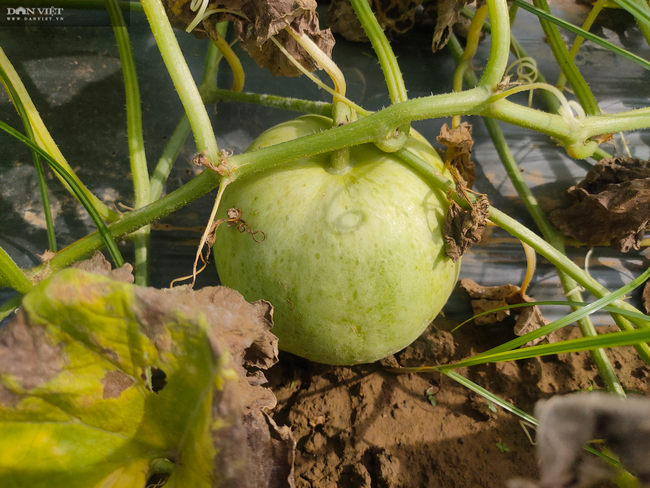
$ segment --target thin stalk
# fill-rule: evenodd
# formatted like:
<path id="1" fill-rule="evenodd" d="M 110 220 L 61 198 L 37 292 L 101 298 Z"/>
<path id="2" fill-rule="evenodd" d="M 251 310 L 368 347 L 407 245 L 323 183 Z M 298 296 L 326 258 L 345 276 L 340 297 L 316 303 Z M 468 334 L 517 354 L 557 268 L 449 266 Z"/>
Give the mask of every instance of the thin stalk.
<path id="1" fill-rule="evenodd" d="M 556 17 L 544 10 L 529 4 L 524 0 L 511 0 L 516 4 L 522 8 L 534 14 L 540 18 L 546 20 L 588 40 L 648 70 L 650 70 L 650 62 L 605 40 L 578 27 L 570 23 Z"/>
<path id="2" fill-rule="evenodd" d="M 46 224 L 49 248 L 52 252 L 57 253 L 57 247 L 53 220 L 49 200 L 49 195 L 46 182 L 44 169 L 38 153 L 32 150 L 31 152 L 38 179 L 39 188 Z M 0 77 L 22 121 L 26 136 L 31 140 L 36 143 L 35 137 L 27 114 L 21 100 L 4 70 L 0 67 Z"/>
<path id="3" fill-rule="evenodd" d="M 160 0 L 142 0 L 142 4 L 165 64 L 170 75 L 184 107 L 193 131 L 198 152 L 206 152 L 208 158 L 212 161 L 217 161 L 219 156 L 219 150 L 210 120 L 197 87 L 186 63 L 172 28 Z"/>
<path id="4" fill-rule="evenodd" d="M 33 284 L 30 280 L 4 249 L 0 246 L 0 282 L 1 286 L 9 286 L 21 294 L 27 293 L 33 286 Z"/>
<path id="5" fill-rule="evenodd" d="M 503 78 L 508 63 L 510 43 L 510 30 L 508 6 L 506 0 L 487 0 L 490 22 L 492 27 L 491 32 L 490 54 L 482 76 L 478 85 L 494 89 Z"/>
<path id="6" fill-rule="evenodd" d="M 160 198 L 164 186 L 174 164 L 191 129 L 187 115 L 183 114 L 180 119 L 178 124 L 174 131 L 159 160 L 151 178 L 151 202 Z M 210 96 L 214 96 L 216 88 L 218 69 L 218 65 L 222 57 L 221 51 L 212 43 L 210 43 L 207 50 L 201 82 L 199 90 L 204 101 Z M 227 29 L 228 22 L 224 22 L 217 25 L 217 31 L 223 35 Z"/>
<path id="7" fill-rule="evenodd" d="M 205 101 L 209 103 L 217 103 L 221 101 L 229 101 L 256 104 L 269 107 L 298 112 L 304 113 L 317 114 L 332 117 L 332 103 L 319 102 L 301 99 L 271 95 L 246 92 L 237 92 L 217 88 L 211 91 L 210 95 Z"/>
<path id="8" fill-rule="evenodd" d="M 61 167 L 65 169 L 67 174 L 75 181 L 102 218 L 109 222 L 117 220 L 120 216 L 115 212 L 110 209 L 100 200 L 81 182 L 67 162 L 45 126 L 39 114 L 28 93 L 13 66 L 0 47 L 0 67 L 6 74 L 10 83 L 13 87 L 21 101 L 28 116 L 34 133 L 36 143 L 54 158 Z M 65 187 L 75 196 L 75 193 L 65 180 L 61 180 Z"/>
<path id="9" fill-rule="evenodd" d="M 355 13 L 373 47 L 381 67 L 392 104 L 408 101 L 408 97 L 400 67 L 388 40 L 366 0 L 351 0 Z M 402 147 L 405 142 L 410 130 L 410 121 L 399 125 L 396 132 L 393 128 L 383 140 L 378 141 L 378 147 L 384 151 L 393 152 L 397 149 Z"/>
<path id="10" fill-rule="evenodd" d="M 407 92 L 401 71 L 395 55 L 388 40 L 366 0 L 351 0 L 355 13 L 373 47 L 384 75 L 390 98 L 393 104 L 408 100 Z"/>
<path id="11" fill-rule="evenodd" d="M 22 293 L 17 295 L 13 297 L 3 304 L 0 308 L 0 320 L 2 320 L 11 314 L 15 309 L 19 307 L 23 297 Z"/>
<path id="12" fill-rule="evenodd" d="M 472 61 L 475 55 L 480 39 L 480 35 L 488 13 L 487 3 L 477 9 L 476 13 L 472 19 L 467 37 L 466 47 L 456 65 L 453 82 L 453 89 L 457 92 L 461 92 L 463 87 L 463 79 L 467 71 L 472 69 Z M 452 117 L 452 128 L 458 128 L 460 125 L 460 116 L 456 115 Z"/>
<path id="13" fill-rule="evenodd" d="M 128 33 L 123 17 L 116 0 L 104 0 L 111 21 L 118 48 L 124 81 L 126 98 L 127 132 L 131 171 L 134 189 L 134 208 L 140 208 L 150 204 L 150 181 L 145 151 L 142 124 L 141 101 L 134 60 Z M 144 226 L 136 232 L 134 237 L 135 263 L 135 283 L 140 286 L 149 286 L 149 246 L 150 226 Z"/>
<path id="14" fill-rule="evenodd" d="M 602 9 L 609 0 L 598 0 L 591 10 L 587 18 L 583 23 L 582 30 L 589 31 Z M 574 41 L 569 52 L 570 59 L 574 60 L 584 40 L 583 36 L 577 36 Z M 566 83 L 566 76 L 562 71 L 558 78 L 556 85 L 558 89 L 563 90 Z"/>
<path id="15" fill-rule="evenodd" d="M 540 23 L 545 34 L 547 41 L 562 72 L 566 77 L 580 103 L 587 115 L 597 115 L 601 113 L 597 102 L 586 81 L 576 66 L 568 51 L 557 26 L 544 19 L 540 18 Z M 539 9 L 544 11 L 550 14 L 550 9 L 546 0 L 533 0 L 534 5 Z"/>

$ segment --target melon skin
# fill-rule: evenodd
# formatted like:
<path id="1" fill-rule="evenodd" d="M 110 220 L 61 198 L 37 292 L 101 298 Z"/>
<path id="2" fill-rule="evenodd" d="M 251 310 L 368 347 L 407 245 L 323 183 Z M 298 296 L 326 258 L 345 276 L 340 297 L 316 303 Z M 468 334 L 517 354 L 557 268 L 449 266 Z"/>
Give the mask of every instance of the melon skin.
<path id="1" fill-rule="evenodd" d="M 327 169 L 330 159 L 328 154 L 305 158 L 273 170 L 251 175 L 230 184 L 224 193 L 217 218 L 226 218 L 228 208 L 241 208 L 241 217 L 253 231 L 262 230 L 267 237 L 260 243 L 234 226 L 220 225 L 215 245 L 215 259 L 221 283 L 237 290 L 249 301 L 268 300 L 274 307 L 274 333 L 278 336 L 280 349 L 320 363 L 346 365 L 372 362 L 399 351 L 414 341 L 440 311 L 454 288 L 460 267 L 444 255 L 443 221 L 448 205 L 445 195 L 427 184 L 395 157 L 369 144 L 350 149 L 353 168 L 345 174 L 331 174 Z M 331 128 L 332 120 L 321 116 L 309 115 L 279 125 L 263 133 L 250 147 L 251 151 Z M 406 147 L 444 173 L 444 166 L 435 150 L 413 130 Z"/>

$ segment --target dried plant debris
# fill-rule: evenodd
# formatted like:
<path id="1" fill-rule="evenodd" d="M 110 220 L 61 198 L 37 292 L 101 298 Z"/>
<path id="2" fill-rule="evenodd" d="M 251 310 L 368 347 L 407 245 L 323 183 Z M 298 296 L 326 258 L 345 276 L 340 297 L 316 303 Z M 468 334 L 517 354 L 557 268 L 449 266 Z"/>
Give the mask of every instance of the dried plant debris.
<path id="1" fill-rule="evenodd" d="M 646 311 L 646 313 L 650 313 L 650 282 L 646 282 L 645 286 L 644 287 L 642 298 L 644 307 Z"/>
<path id="2" fill-rule="evenodd" d="M 591 246 L 609 243 L 612 248 L 624 252 L 633 249 L 638 250 L 646 228 L 650 220 L 650 162 L 634 158 L 611 158 L 601 160 L 592 168 L 581 182 L 567 190 L 566 194 L 574 203 L 568 208 L 553 211 L 550 215 L 550 220 L 561 232 Z"/>
<path id="3" fill-rule="evenodd" d="M 512 284 L 488 287 L 481 286 L 469 279 L 462 279 L 459 286 L 467 292 L 470 297 L 473 311 L 475 315 L 516 304 L 525 303 L 535 303 L 534 299 L 522 293 L 520 287 Z M 476 325 L 491 325 L 514 320 L 514 333 L 519 337 L 547 325 L 550 321 L 544 318 L 537 306 L 524 307 L 498 311 L 478 317 L 474 321 Z M 543 342 L 554 342 L 554 336 L 550 335 L 528 342 L 525 346 L 531 346 Z"/>
<path id="4" fill-rule="evenodd" d="M 228 12 L 221 11 L 213 14 L 199 24 L 192 32 L 198 37 L 208 36 L 212 38 L 216 37 L 216 23 L 224 21 L 234 22 L 235 30 L 243 47 L 260 66 L 265 67 L 274 75 L 291 76 L 298 76 L 302 74 L 277 47 L 269 37 L 274 36 L 295 59 L 307 70 L 313 71 L 317 68 L 309 56 L 284 29 L 289 26 L 299 35 L 308 35 L 326 55 L 331 57 L 334 40 L 331 30 L 320 30 L 316 8 L 317 4 L 315 0 L 260 0 L 256 1 L 234 0 L 210 0 L 206 10 L 215 8 L 232 11 Z M 168 14 L 173 26 L 184 30 L 192 23 L 197 13 L 191 10 L 189 0 L 163 0 Z"/>
<path id="5" fill-rule="evenodd" d="M 160 290 L 138 287 L 78 269 L 65 269 L 39 284 L 24 297 L 20 311 L 12 323 L 0 331 L 0 452 L 0 486 L 46 486 L 54 478 L 59 486 L 146 486 L 152 478 L 151 461 L 157 457 L 172 462 L 175 486 L 219 487 L 293 487 L 293 460 L 295 444 L 288 427 L 277 427 L 265 412 L 277 404 L 274 395 L 264 387 L 264 370 L 277 361 L 277 338 L 271 334 L 272 308 L 267 302 L 247 303 L 237 292 L 223 287 L 207 288 L 195 292 L 188 289 Z M 91 268 L 96 266 L 88 261 L 79 267 Z M 106 271 L 100 262 L 100 273 Z"/>
<path id="6" fill-rule="evenodd" d="M 101 252 L 96 250 L 90 258 L 73 264 L 72 267 L 78 269 L 110 278 L 114 280 L 121 281 L 127 283 L 134 283 L 133 267 L 130 263 L 126 263 L 119 268 L 113 270 L 111 264 L 109 263 Z"/>
<path id="7" fill-rule="evenodd" d="M 384 29 L 388 36 L 400 35 L 412 29 L 416 21 L 416 12 L 424 0 L 368 0 L 379 23 Z M 326 18 L 327 24 L 333 32 L 342 35 L 346 40 L 356 42 L 368 42 L 368 39 L 351 5 L 350 0 L 332 0 Z"/>
<path id="8" fill-rule="evenodd" d="M 454 28 L 457 23 L 463 21 L 460 13 L 465 6 L 467 0 L 439 0 L 430 3 L 427 7 L 427 12 L 434 14 L 436 23 L 432 41 L 432 51 L 435 52 L 440 50 L 445 47 Z"/>
<path id="9" fill-rule="evenodd" d="M 460 258 L 471 246 L 480 241 L 484 229 L 487 223 L 489 202 L 486 196 L 482 196 L 479 200 L 473 204 L 472 208 L 468 210 L 463 209 L 453 201 L 450 202 L 450 206 L 445 217 L 443 229 L 446 250 L 445 255 L 449 257 L 453 262 L 457 262 Z"/>
<path id="10" fill-rule="evenodd" d="M 537 453 L 540 463 L 541 480 L 539 484 L 523 480 L 513 480 L 508 483 L 509 488 L 537 487 L 544 488 L 585 488 L 614 477 L 616 473 L 583 447 L 593 440 L 602 440 L 607 448 L 617 455 L 624 467 L 637 477 L 642 485 L 650 484 L 650 398 L 629 396 L 624 400 L 608 394 L 591 393 L 586 394 L 553 397 L 547 401 L 538 402 L 535 409 L 535 415 L 539 421 L 537 432 Z"/>
<path id="11" fill-rule="evenodd" d="M 471 160 L 473 143 L 472 134 L 472 125 L 464 121 L 457 129 L 450 129 L 446 123 L 442 127 L 439 135 L 436 141 L 448 147 L 443 156 L 443 160 L 453 168 L 454 168 L 462 180 L 460 183 L 465 187 L 471 189 L 476 179 L 475 164 Z"/>

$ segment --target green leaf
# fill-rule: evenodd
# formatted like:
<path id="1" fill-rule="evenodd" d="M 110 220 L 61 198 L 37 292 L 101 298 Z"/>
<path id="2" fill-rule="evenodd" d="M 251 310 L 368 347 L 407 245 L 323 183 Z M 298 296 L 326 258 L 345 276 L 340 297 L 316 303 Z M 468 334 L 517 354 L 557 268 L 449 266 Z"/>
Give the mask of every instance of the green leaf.
<path id="1" fill-rule="evenodd" d="M 215 484 L 213 434 L 224 423 L 212 417 L 213 401 L 217 402 L 227 377 L 233 377 L 233 371 L 224 368 L 226 355 L 220 356 L 211 344 L 207 320 L 202 313 L 185 313 L 188 309 L 169 307 L 150 308 L 143 296 L 151 291 L 74 269 L 67 269 L 41 283 L 25 296 L 17 319 L 0 334 L 0 484 L 3 488 L 24 487 L 37 488 L 144 487 L 152 465 L 164 465 L 167 459 L 176 465 L 166 487 L 209 487 Z M 158 295 L 160 303 L 170 300 Z"/>

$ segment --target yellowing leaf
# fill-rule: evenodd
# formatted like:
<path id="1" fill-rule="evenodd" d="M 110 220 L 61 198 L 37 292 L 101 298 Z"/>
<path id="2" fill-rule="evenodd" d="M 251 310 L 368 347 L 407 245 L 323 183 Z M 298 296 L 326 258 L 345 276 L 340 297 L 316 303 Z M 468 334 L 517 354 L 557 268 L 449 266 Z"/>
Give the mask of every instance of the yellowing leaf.
<path id="1" fill-rule="evenodd" d="M 144 487 L 154 460 L 167 459 L 176 466 L 167 486 L 207 487 L 215 485 L 213 434 L 213 403 L 221 394 L 216 384 L 224 385 L 225 361 L 210 339 L 211 333 L 204 315 L 190 309 L 170 306 L 151 307 L 142 298 L 147 290 L 70 268 L 41 283 L 25 297 L 17 319 L 0 333 L 0 487 L 5 488 Z M 157 292 L 153 299 L 165 303 L 164 292 Z"/>

